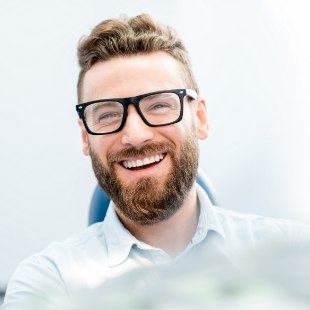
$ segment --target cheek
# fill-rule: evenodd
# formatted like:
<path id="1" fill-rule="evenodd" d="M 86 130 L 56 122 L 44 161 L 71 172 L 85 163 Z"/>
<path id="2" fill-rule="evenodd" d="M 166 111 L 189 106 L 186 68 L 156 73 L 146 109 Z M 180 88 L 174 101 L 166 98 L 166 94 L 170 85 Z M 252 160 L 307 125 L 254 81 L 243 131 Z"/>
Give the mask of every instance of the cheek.
<path id="1" fill-rule="evenodd" d="M 113 135 L 97 136 L 91 136 L 93 137 L 89 139 L 89 146 L 91 153 L 95 153 L 98 158 L 100 159 L 103 164 L 107 164 L 107 158 L 109 154 L 110 153 L 119 150 L 119 148 L 117 148 L 118 142 L 119 141 L 116 136 L 112 134 Z"/>
<path id="2" fill-rule="evenodd" d="M 183 118 L 182 121 L 186 127 L 191 129 L 192 128 L 196 126 L 195 119 L 195 109 L 194 105 L 186 104 L 184 104 Z"/>
<path id="3" fill-rule="evenodd" d="M 193 134 L 196 138 L 196 127 L 197 127 L 194 119 L 190 113 L 190 116 L 186 117 L 182 122 L 182 126 L 180 130 L 181 136 L 180 134 L 180 139 L 185 140 L 186 138 L 187 140 L 189 136 L 193 136 Z"/>
<path id="4" fill-rule="evenodd" d="M 103 156 L 104 151 L 103 146 L 104 145 L 101 140 L 99 136 L 99 138 L 96 136 L 91 136 L 88 141 L 88 145 L 89 151 L 91 154 L 95 154 L 102 162 Z"/>
<path id="5" fill-rule="evenodd" d="M 196 135 L 193 121 L 189 120 L 182 119 L 182 121 L 176 124 L 169 126 L 167 126 L 168 131 L 166 135 L 166 139 L 167 137 L 175 146 L 177 151 L 180 151 L 181 148 L 185 141 L 186 142 L 189 138 L 189 136 Z"/>

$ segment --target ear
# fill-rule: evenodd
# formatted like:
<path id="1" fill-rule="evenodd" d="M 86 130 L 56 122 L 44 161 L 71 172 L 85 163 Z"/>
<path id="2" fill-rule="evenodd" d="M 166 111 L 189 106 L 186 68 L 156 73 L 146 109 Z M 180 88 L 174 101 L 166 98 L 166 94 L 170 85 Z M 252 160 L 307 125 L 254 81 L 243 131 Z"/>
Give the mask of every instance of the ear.
<path id="1" fill-rule="evenodd" d="M 207 106 L 206 101 L 202 98 L 198 98 L 197 100 L 195 120 L 196 120 L 196 134 L 198 138 L 199 139 L 204 140 L 202 139 L 207 139 L 209 132 L 209 124 L 208 119 Z"/>
<path id="2" fill-rule="evenodd" d="M 82 144 L 82 148 L 84 155 L 88 155 L 90 154 L 89 150 L 89 146 L 88 139 L 89 137 L 84 125 L 81 119 L 78 119 L 78 123 L 80 127 L 81 131 Z"/>

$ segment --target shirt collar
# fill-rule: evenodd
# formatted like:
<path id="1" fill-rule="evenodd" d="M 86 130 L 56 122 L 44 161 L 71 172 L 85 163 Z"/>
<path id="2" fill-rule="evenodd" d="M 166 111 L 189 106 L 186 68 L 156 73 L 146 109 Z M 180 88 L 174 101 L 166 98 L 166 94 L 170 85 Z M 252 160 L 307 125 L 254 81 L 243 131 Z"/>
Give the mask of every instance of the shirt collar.
<path id="1" fill-rule="evenodd" d="M 141 248 L 147 250 L 156 249 L 138 240 L 126 229 L 120 221 L 115 211 L 113 202 L 111 200 L 103 225 L 104 232 L 108 253 L 108 260 L 109 266 L 115 266 L 120 264 L 127 259 L 133 245 L 137 245 Z M 199 243 L 205 239 L 209 231 L 213 231 L 219 234 L 223 238 L 225 239 L 225 235 L 222 227 L 214 209 L 215 208 L 212 204 L 206 192 L 196 183 L 197 190 L 198 202 L 200 206 L 200 214 L 196 231 L 191 241 L 191 246 Z"/>
<path id="2" fill-rule="evenodd" d="M 216 206 L 213 206 L 207 194 L 203 188 L 198 184 L 196 184 L 197 192 L 197 196 L 200 209 L 200 213 L 199 217 L 196 231 L 191 241 L 192 245 L 198 244 L 206 238 L 209 231 L 217 232 L 224 240 L 225 236 L 223 228 L 216 214 L 215 210 Z"/>
<path id="3" fill-rule="evenodd" d="M 128 256 L 133 245 L 137 243 L 138 240 L 126 229 L 120 221 L 115 211 L 114 204 L 111 200 L 103 225 L 104 233 L 106 239 L 106 243 L 108 252 L 108 260 L 109 266 L 115 266 L 121 264 Z"/>

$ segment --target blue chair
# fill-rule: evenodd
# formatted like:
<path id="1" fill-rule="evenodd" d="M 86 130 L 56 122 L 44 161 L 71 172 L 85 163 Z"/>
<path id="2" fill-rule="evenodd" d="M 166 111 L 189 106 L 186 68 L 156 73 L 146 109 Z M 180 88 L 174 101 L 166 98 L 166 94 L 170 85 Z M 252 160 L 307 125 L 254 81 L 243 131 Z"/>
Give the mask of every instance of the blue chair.
<path id="1" fill-rule="evenodd" d="M 97 185 L 94 192 L 92 196 L 89 212 L 88 223 L 90 225 L 97 222 L 103 221 L 105 216 L 111 199 L 103 189 L 98 185 Z M 214 189 L 210 181 L 206 175 L 199 169 L 196 180 L 199 185 L 205 190 L 210 200 L 213 205 L 218 205 Z"/>

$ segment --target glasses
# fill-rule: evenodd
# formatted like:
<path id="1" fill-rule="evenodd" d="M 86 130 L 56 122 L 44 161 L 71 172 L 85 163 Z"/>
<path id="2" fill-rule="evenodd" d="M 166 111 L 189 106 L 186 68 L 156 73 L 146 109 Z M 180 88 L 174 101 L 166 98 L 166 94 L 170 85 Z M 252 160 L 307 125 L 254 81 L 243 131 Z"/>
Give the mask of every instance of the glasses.
<path id="1" fill-rule="evenodd" d="M 102 135 L 114 133 L 119 131 L 124 127 L 127 117 L 128 105 L 133 104 L 144 123 L 151 127 L 164 126 L 173 124 L 182 120 L 183 114 L 183 108 L 184 98 L 187 96 L 192 99 L 197 99 L 197 93 L 191 89 L 173 89 L 153 92 L 133 97 L 124 98 L 102 99 L 91 101 L 76 105 L 76 110 L 80 118 L 81 118 L 88 133 L 94 135 Z"/>

